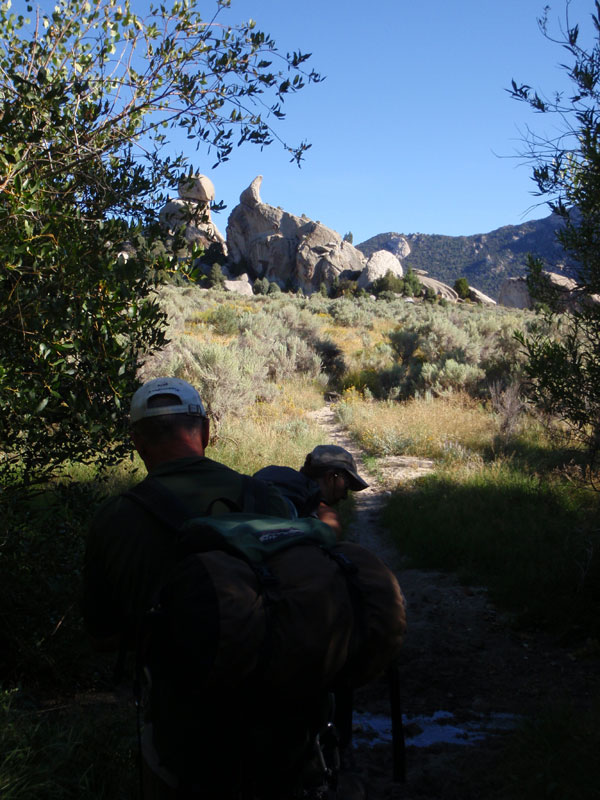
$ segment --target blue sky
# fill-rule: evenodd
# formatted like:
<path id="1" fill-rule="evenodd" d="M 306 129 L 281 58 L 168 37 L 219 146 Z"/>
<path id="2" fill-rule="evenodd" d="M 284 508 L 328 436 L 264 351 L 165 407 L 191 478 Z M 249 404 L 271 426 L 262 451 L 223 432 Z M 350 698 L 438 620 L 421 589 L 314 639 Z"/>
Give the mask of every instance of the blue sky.
<path id="1" fill-rule="evenodd" d="M 311 65 L 327 77 L 323 83 L 307 88 L 286 103 L 287 118 L 275 128 L 290 145 L 305 139 L 313 143 L 300 170 L 276 144 L 262 151 L 249 145 L 235 150 L 230 162 L 211 171 L 214 160 L 200 152 L 189 154 L 198 170 L 209 175 L 215 184 L 217 200 L 225 201 L 228 210 L 214 217 L 219 228 L 225 233 L 227 216 L 255 175 L 263 174 L 262 201 L 299 215 L 304 213 L 343 234 L 351 230 L 355 243 L 386 231 L 470 235 L 545 216 L 550 212 L 532 194 L 531 170 L 516 157 L 521 132 L 528 124 L 538 131 L 548 129 L 548 121 L 510 98 L 505 89 L 513 78 L 550 92 L 566 84 L 558 64 L 566 56 L 559 46 L 545 41 L 536 24 L 545 4 L 542 0 L 423 0 L 380 0 L 372 4 L 361 0 L 234 0 L 221 21 L 233 23 L 250 17 L 275 38 L 280 49 L 312 52 Z M 572 0 L 570 14 L 584 29 L 591 30 L 592 0 Z M 565 17 L 563 1 L 551 5 L 550 18 L 556 24 Z"/>

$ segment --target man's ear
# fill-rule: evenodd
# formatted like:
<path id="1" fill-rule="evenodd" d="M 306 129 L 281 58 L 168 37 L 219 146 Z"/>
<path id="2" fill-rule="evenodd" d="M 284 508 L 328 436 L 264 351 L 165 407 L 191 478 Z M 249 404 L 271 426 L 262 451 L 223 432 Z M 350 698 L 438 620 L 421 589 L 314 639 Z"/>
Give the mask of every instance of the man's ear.
<path id="1" fill-rule="evenodd" d="M 210 436 L 210 421 L 208 417 L 203 418 L 202 433 L 202 443 L 204 448 L 208 447 Z"/>
<path id="2" fill-rule="evenodd" d="M 148 465 L 148 459 L 150 456 L 148 451 L 148 447 L 145 439 L 140 435 L 133 430 L 132 429 L 130 433 L 131 439 L 135 449 L 146 466 Z"/>

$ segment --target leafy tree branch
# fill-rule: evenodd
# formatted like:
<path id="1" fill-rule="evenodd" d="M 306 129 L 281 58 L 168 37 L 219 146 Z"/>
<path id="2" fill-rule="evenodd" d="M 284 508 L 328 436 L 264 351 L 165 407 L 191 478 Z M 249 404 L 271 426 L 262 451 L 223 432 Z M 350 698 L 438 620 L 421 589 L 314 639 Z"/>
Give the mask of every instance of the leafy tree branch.
<path id="1" fill-rule="evenodd" d="M 123 455 L 123 411 L 118 409 L 134 387 L 141 357 L 164 343 L 164 319 L 155 301 L 154 289 L 163 274 L 183 267 L 160 246 L 156 211 L 164 204 L 166 190 L 195 169 L 185 153 L 167 154 L 169 130 L 183 130 L 191 147 L 213 153 L 217 164 L 228 159 L 235 145 L 250 143 L 262 147 L 278 140 L 298 164 L 310 145 L 287 145 L 275 131 L 285 99 L 322 78 L 305 66 L 309 56 L 298 52 L 281 54 L 270 36 L 258 30 L 252 20 L 233 26 L 220 22 L 229 0 L 217 0 L 212 16 L 204 20 L 194 0 L 175 0 L 170 7 L 151 4 L 145 17 L 134 13 L 128 0 L 65 0 L 26 7 L 32 18 L 12 11 L 10 0 L 0 5 L 0 332 L 0 479 L 33 482 L 55 473 L 67 460 L 94 459 L 107 464 Z"/>
<path id="2" fill-rule="evenodd" d="M 562 65 L 571 85 L 570 93 L 556 92 L 549 98 L 526 84 L 518 84 L 513 79 L 510 93 L 515 99 L 527 103 L 535 112 L 558 120 L 558 133 L 552 137 L 527 133 L 523 155 L 533 164 L 532 173 L 539 195 L 547 197 L 551 209 L 563 219 L 564 225 L 557 234 L 558 240 L 575 262 L 575 275 L 578 287 L 567 305 L 545 278 L 540 260 L 530 258 L 528 284 L 533 297 L 543 305 L 544 325 L 530 335 L 518 337 L 528 356 L 526 368 L 529 397 L 550 413 L 562 419 L 588 448 L 591 455 L 597 456 L 600 440 L 600 3 L 596 0 L 591 18 L 593 44 L 587 49 L 580 44 L 580 26 L 571 21 L 567 1 L 564 22 L 557 37 L 550 34 L 547 10 L 539 22 L 541 33 L 568 53 L 568 62 Z"/>

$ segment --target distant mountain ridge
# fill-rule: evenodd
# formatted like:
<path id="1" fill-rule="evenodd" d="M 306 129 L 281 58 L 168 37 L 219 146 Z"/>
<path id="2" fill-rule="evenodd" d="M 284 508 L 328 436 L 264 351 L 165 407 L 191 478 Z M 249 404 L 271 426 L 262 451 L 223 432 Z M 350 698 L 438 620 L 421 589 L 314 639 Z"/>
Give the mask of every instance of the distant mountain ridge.
<path id="1" fill-rule="evenodd" d="M 409 268 L 427 271 L 430 276 L 451 286 L 460 277 L 466 277 L 469 284 L 493 298 L 497 298 L 503 279 L 525 275 L 527 255 L 531 253 L 543 260 L 545 269 L 572 277 L 573 268 L 560 244 L 556 240 L 556 233 L 563 223 L 559 217 L 552 214 L 547 217 L 517 225 L 504 226 L 488 233 L 469 236 L 450 236 L 430 234 L 400 234 L 393 232 L 379 234 L 355 246 L 367 257 L 377 250 L 388 250 L 399 257 L 405 270 Z M 406 241 L 410 248 L 410 255 L 401 254 L 402 240 Z"/>

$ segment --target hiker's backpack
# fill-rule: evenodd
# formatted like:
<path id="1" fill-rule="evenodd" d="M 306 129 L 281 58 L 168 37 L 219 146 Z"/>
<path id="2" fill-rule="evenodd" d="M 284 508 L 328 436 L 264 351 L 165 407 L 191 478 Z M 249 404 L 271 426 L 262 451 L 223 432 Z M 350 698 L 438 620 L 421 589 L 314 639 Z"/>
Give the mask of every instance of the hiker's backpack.
<path id="1" fill-rule="evenodd" d="M 185 512 L 175 507 L 179 501 L 160 484 L 148 485 L 148 479 L 128 493 L 170 527 L 177 550 L 177 563 L 163 582 L 150 615 L 147 657 L 156 676 L 183 682 L 190 693 L 236 689 L 244 685 L 267 686 L 272 693 L 297 697 L 314 695 L 315 691 L 359 686 L 382 674 L 397 656 L 405 630 L 404 598 L 394 575 L 374 553 L 352 542 L 338 543 L 332 528 L 312 517 L 291 520 L 252 513 L 231 512 L 188 519 L 180 524 Z"/>

